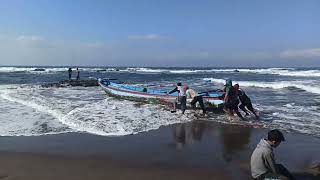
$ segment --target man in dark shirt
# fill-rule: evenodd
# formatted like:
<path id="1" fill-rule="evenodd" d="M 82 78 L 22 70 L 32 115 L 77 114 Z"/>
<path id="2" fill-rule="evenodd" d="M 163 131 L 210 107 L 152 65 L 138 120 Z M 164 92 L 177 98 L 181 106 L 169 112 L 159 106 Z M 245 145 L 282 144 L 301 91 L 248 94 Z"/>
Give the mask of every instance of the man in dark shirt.
<path id="1" fill-rule="evenodd" d="M 69 80 L 71 80 L 72 69 L 70 67 L 68 70 L 69 76 Z"/>
<path id="2" fill-rule="evenodd" d="M 228 112 L 233 115 L 233 111 L 243 120 L 245 120 L 241 114 L 238 109 L 239 100 L 238 100 L 236 92 L 233 86 L 232 85 L 232 80 L 229 79 L 227 80 L 226 81 L 224 92 L 225 91 L 224 105 Z"/>
<path id="3" fill-rule="evenodd" d="M 259 117 L 253 108 L 251 101 L 251 100 L 242 89 L 239 88 L 239 84 L 235 84 L 234 87 L 235 90 L 237 95 L 238 96 L 241 103 L 239 107 L 242 110 L 247 114 L 245 115 L 249 115 L 248 111 L 246 110 L 248 109 L 250 111 L 255 115 L 256 119 L 259 119 Z M 245 108 L 247 107 L 247 109 Z"/>

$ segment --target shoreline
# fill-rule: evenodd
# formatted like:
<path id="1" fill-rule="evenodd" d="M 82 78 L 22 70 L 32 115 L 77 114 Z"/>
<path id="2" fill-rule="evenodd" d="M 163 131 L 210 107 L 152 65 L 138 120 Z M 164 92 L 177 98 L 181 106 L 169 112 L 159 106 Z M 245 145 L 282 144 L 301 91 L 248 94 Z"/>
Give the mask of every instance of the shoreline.
<path id="1" fill-rule="evenodd" d="M 166 126 L 156 130 L 138 134 L 118 137 L 108 137 L 79 133 L 74 133 L 29 137 L 0 137 L 0 163 L 0 180 L 3 174 L 16 179 L 102 179 L 110 178 L 115 179 L 151 179 L 159 179 L 164 177 L 168 179 L 193 179 L 197 177 L 204 179 L 212 179 L 219 177 L 218 179 L 250 179 L 250 156 L 258 141 L 265 136 L 268 130 L 244 126 L 223 124 L 203 121 L 194 121 L 189 123 Z M 310 167 L 314 164 L 320 162 L 320 156 L 318 152 L 320 148 L 319 138 L 301 134 L 284 132 L 286 141 L 274 150 L 277 162 L 285 165 L 289 170 L 303 178 L 319 178 L 319 174 L 313 177 Z M 88 171 L 87 176 L 83 173 Z"/>

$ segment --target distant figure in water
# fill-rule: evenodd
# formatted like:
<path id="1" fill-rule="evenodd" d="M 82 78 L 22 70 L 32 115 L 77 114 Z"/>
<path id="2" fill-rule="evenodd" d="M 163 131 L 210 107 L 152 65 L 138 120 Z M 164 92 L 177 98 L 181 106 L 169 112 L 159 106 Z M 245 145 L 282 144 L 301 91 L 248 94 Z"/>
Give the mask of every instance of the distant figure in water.
<path id="1" fill-rule="evenodd" d="M 76 80 L 79 80 L 80 78 L 80 70 L 78 68 L 76 69 L 77 75 Z"/>
<path id="2" fill-rule="evenodd" d="M 241 90 L 238 83 L 234 85 L 234 89 L 236 90 L 237 97 L 238 96 L 241 103 L 239 107 L 240 109 L 246 113 L 246 116 L 249 115 L 248 110 L 249 110 L 255 115 L 256 119 L 259 119 L 259 117 L 253 108 L 251 101 L 251 100 L 242 89 Z M 246 108 L 247 106 L 247 110 Z"/>
<path id="3" fill-rule="evenodd" d="M 69 76 L 69 80 L 71 80 L 72 70 L 72 68 L 69 68 L 68 70 Z"/>
<path id="4" fill-rule="evenodd" d="M 224 90 L 225 94 L 224 101 L 225 102 L 224 105 L 225 106 L 224 109 L 229 116 L 233 116 L 234 111 L 242 120 L 245 120 L 241 114 L 238 109 L 239 100 L 237 96 L 236 91 L 232 85 L 232 80 L 228 79 L 227 78 Z"/>
<path id="5" fill-rule="evenodd" d="M 182 86 L 181 82 L 178 82 L 176 88 L 169 92 L 168 94 L 175 93 L 173 92 L 178 92 L 178 98 L 177 100 L 178 102 L 173 103 L 173 110 L 170 112 L 176 112 L 176 109 L 177 103 L 180 103 L 181 107 L 182 114 L 184 114 L 186 107 L 186 91 L 184 87 Z"/>
<path id="6" fill-rule="evenodd" d="M 196 103 L 199 102 L 199 104 L 202 110 L 204 116 L 206 114 L 206 110 L 203 102 L 203 97 L 198 94 L 195 90 L 191 89 L 186 85 L 185 86 L 187 99 L 191 99 L 190 105 L 191 103 L 192 108 L 196 108 Z"/>
<path id="7" fill-rule="evenodd" d="M 286 179 L 293 180 L 294 178 L 291 174 L 284 166 L 280 164 L 276 164 L 274 156 L 273 149 L 274 148 L 278 147 L 282 141 L 286 141 L 283 135 L 279 130 L 275 129 L 268 132 L 268 136 L 267 139 L 261 139 L 257 146 L 253 152 L 251 158 L 251 171 L 252 177 L 256 180 L 272 179 L 275 180 L 282 180 Z"/>

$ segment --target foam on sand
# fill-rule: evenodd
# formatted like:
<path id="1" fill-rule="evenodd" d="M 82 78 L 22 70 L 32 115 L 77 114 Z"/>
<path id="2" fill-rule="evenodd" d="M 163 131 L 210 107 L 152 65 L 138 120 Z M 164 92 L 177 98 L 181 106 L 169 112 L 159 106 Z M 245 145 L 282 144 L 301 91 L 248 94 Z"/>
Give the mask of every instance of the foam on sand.
<path id="1" fill-rule="evenodd" d="M 173 114 L 168 111 L 163 109 L 156 105 L 146 104 L 140 104 L 135 102 L 129 101 L 120 101 L 116 99 L 112 98 L 107 98 L 107 99 L 78 108 L 71 111 L 61 120 L 70 125 L 71 124 L 79 130 L 101 135 L 110 135 L 114 136 L 131 134 L 135 134 L 141 132 L 145 132 L 150 130 L 157 129 L 162 126 L 182 122 L 187 122 L 189 119 L 184 116 L 179 117 L 179 114 Z"/>

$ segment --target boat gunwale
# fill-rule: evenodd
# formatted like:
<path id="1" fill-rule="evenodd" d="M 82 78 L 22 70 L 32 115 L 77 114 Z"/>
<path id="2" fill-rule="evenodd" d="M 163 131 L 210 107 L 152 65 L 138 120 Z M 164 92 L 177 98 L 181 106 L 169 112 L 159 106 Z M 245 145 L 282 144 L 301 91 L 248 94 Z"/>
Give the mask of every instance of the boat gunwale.
<path id="1" fill-rule="evenodd" d="M 154 94 L 150 94 L 142 92 L 126 90 L 118 88 L 108 86 L 104 84 L 99 81 L 98 82 L 103 88 L 110 89 L 116 91 L 118 91 L 126 93 L 135 94 L 145 96 L 149 96 L 147 97 L 143 97 L 146 98 L 150 97 L 157 98 L 172 99 L 176 99 L 177 97 L 178 96 L 168 95 Z M 202 97 L 206 100 L 220 100 L 224 101 L 221 98 L 217 97 L 204 96 Z"/>

